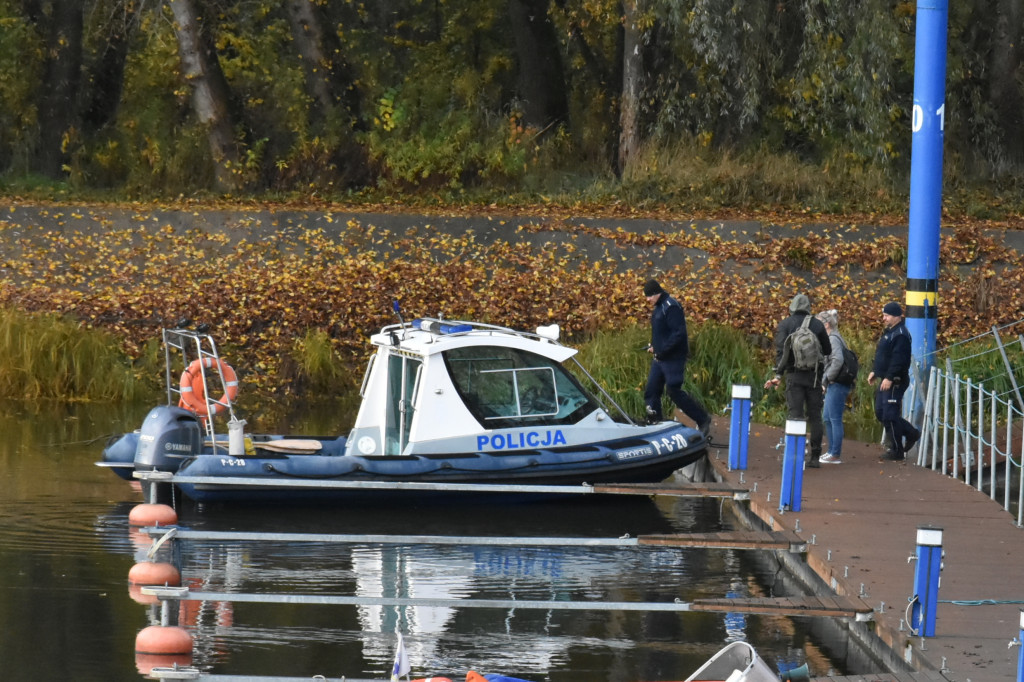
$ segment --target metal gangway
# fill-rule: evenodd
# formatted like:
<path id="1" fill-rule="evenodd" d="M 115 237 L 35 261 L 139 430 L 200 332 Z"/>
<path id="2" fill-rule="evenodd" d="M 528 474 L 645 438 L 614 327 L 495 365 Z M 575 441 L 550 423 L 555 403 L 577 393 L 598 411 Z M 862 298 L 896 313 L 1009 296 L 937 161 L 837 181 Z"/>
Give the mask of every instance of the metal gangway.
<path id="1" fill-rule="evenodd" d="M 929 372 L 921 425 L 922 435 L 917 455 L 917 464 L 956 478 L 980 491 L 986 492 L 1006 510 L 1015 515 L 1018 528 L 1024 526 L 1024 400 L 1016 379 L 1015 370 L 997 327 L 992 326 L 993 347 L 980 353 L 953 360 L 947 357 L 943 367 L 933 366 Z M 955 370 L 955 362 L 998 351 L 1006 373 L 985 378 L 965 376 Z M 1010 388 L 1001 392 L 994 386 L 995 380 L 1005 376 Z M 1024 353 L 1024 335 L 1018 335 L 1016 343 Z"/>

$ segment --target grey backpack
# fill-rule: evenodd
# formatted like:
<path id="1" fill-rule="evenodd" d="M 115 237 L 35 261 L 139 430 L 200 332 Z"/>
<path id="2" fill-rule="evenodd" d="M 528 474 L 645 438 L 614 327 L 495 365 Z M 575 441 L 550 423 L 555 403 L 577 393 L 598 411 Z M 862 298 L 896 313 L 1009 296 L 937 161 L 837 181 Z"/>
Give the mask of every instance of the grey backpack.
<path id="1" fill-rule="evenodd" d="M 800 326 L 786 339 L 792 352 L 794 370 L 814 370 L 822 360 L 821 344 L 817 336 L 809 327 L 812 316 L 808 313 Z"/>

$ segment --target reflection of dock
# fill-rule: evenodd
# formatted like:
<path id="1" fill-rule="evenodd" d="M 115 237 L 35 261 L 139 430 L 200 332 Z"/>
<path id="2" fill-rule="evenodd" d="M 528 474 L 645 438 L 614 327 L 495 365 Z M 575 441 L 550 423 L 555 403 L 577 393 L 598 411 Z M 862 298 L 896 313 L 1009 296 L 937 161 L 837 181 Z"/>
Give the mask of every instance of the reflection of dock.
<path id="1" fill-rule="evenodd" d="M 386 596 L 382 587 L 372 596 L 218 593 L 180 589 L 144 588 L 143 592 L 184 600 L 332 605 L 353 605 L 363 607 L 489 608 L 512 609 L 637 611 L 721 611 L 735 613 L 812 616 L 871 620 L 872 609 L 859 599 L 834 597 L 723 599 L 698 599 L 691 602 L 647 602 L 543 600 Z M 766 549 L 796 552 L 806 551 L 806 544 L 793 532 L 744 531 L 729 533 L 700 533 L 611 538 L 392 535 L 370 534 L 261 533 L 254 532 L 175 530 L 175 536 L 182 540 L 268 542 L 310 542 L 325 544 L 435 545 L 525 547 L 610 547 L 629 548 L 692 547 L 742 549 Z M 155 536 L 169 532 L 166 528 L 157 527 L 145 530 Z"/>

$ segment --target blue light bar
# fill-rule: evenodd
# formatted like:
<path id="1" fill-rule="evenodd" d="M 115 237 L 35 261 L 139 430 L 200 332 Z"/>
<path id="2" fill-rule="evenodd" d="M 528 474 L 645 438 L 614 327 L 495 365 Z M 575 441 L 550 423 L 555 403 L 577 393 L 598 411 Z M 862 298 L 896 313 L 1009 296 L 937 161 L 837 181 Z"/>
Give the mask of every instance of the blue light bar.
<path id="1" fill-rule="evenodd" d="M 417 318 L 411 323 L 414 328 L 436 334 L 454 334 L 472 331 L 473 327 L 469 324 L 450 324 L 444 323 L 438 320 L 426 318 Z"/>

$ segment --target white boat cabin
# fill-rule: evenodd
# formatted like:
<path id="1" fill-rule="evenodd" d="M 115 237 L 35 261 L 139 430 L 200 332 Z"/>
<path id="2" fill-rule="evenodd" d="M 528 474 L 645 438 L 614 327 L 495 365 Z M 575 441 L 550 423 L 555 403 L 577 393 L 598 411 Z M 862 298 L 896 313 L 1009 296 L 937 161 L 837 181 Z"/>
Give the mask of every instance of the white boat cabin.
<path id="1" fill-rule="evenodd" d="M 388 326 L 370 339 L 377 350 L 370 362 L 361 391 L 362 400 L 355 424 L 347 442 L 346 454 L 366 456 L 392 456 L 451 453 L 506 452 L 580 445 L 638 433 L 643 427 L 613 421 L 602 406 L 562 364 L 577 352 L 557 342 L 557 327 L 546 337 L 478 323 L 418 319 L 411 323 Z"/>

